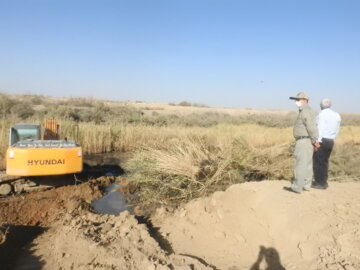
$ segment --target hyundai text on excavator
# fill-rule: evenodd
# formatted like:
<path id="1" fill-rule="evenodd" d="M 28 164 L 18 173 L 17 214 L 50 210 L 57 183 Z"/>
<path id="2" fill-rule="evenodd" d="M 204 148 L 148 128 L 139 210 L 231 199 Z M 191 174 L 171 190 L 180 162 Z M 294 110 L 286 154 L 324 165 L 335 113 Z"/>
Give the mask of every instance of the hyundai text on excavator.
<path id="1" fill-rule="evenodd" d="M 6 153 L 6 175 L 5 180 L 0 180 L 0 195 L 6 195 L 12 192 L 18 193 L 27 189 L 36 188 L 34 183 L 31 177 L 62 175 L 72 174 L 81 172 L 83 168 L 82 148 L 74 141 L 70 141 L 66 139 L 61 140 L 59 134 L 59 125 L 55 119 L 49 119 L 44 122 L 43 133 L 40 124 L 17 124 L 10 128 L 9 141 L 9 147 Z"/>

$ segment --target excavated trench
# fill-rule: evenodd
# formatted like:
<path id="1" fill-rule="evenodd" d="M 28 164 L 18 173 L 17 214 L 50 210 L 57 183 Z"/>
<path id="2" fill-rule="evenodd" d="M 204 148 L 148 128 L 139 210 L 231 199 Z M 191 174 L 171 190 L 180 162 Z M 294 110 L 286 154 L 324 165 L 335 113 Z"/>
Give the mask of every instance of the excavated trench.
<path id="1" fill-rule="evenodd" d="M 30 180 L 40 185 L 45 184 L 50 187 L 44 190 L 33 190 L 25 191 L 19 194 L 15 194 L 0 197 L 0 227 L 1 231 L 0 256 L 0 269 L 41 269 L 42 264 L 41 259 L 31 255 L 32 241 L 48 229 L 66 213 L 76 211 L 80 214 L 88 211 L 107 209 L 111 204 L 115 207 L 121 201 L 122 205 L 126 202 L 119 192 L 109 192 L 109 186 L 112 190 L 117 187 L 114 183 L 124 172 L 121 166 L 121 157 L 117 154 L 95 155 L 85 157 L 84 161 L 84 171 L 79 174 L 62 177 L 43 177 L 33 178 Z M 93 210 L 90 205 L 93 200 L 95 203 Z M 104 191 L 108 194 L 102 197 Z M 122 211 L 128 208 L 120 209 Z M 113 196 L 117 193 L 117 197 Z"/>
<path id="2" fill-rule="evenodd" d="M 8 225 L 8 233 L 6 237 L 6 241 L 0 246 L 0 259 L 1 265 L 0 269 L 41 269 L 42 265 L 41 259 L 33 255 L 31 251 L 32 245 L 32 241 L 41 234 L 46 231 L 46 227 L 36 226 L 14 225 Z"/>
<path id="3" fill-rule="evenodd" d="M 19 195 L 0 198 L 0 231 L 8 231 L 5 242 L 0 245 L 0 269 L 84 269 L 179 270 L 203 270 L 224 269 L 228 270 L 269 269 L 308 270 L 323 269 L 333 270 L 338 269 L 354 270 L 360 268 L 360 242 L 359 219 L 360 205 L 359 198 L 360 184 L 355 182 L 339 183 L 333 182 L 328 190 L 312 190 L 297 196 L 282 189 L 290 183 L 283 181 L 273 181 L 255 182 L 232 186 L 224 192 L 216 192 L 208 197 L 194 200 L 173 212 L 164 208 L 158 209 L 150 220 L 129 214 L 129 209 L 119 191 L 126 178 L 104 169 L 101 177 L 94 177 L 49 190 L 26 193 Z M 98 164 L 88 164 L 100 171 L 108 164 Z"/>
<path id="4" fill-rule="evenodd" d="M 121 183 L 127 182 L 123 176 L 124 172 L 121 167 L 122 160 L 120 156 L 113 155 L 98 155 L 85 158 L 84 172 L 75 176 L 76 181 L 72 180 L 63 182 L 60 186 L 49 190 L 35 191 L 0 198 L 0 223 L 6 232 L 6 238 L 0 246 L 0 269 L 8 270 L 13 269 L 49 269 L 49 267 L 44 267 L 47 257 L 36 254 L 36 250 L 42 250 L 34 242 L 41 237 L 71 215 L 74 220 L 93 214 L 103 216 L 111 215 L 118 216 L 125 211 L 134 214 L 133 208 L 127 204 L 125 198 L 121 192 Z M 154 227 L 149 220 L 141 216 L 136 216 L 136 226 L 145 226 L 149 236 L 161 248 L 155 254 L 148 257 L 157 256 L 159 252 L 165 254 L 160 256 L 169 256 L 174 253 L 170 244 L 160 233 L 158 228 Z M 200 265 L 189 269 L 216 269 L 207 266 L 206 262 L 201 262 L 196 259 L 184 256 L 180 260 L 191 261 L 190 265 Z M 174 262 L 168 264 L 162 269 L 176 269 Z M 93 264 L 93 269 L 101 269 L 101 264 Z M 163 257 L 159 262 L 166 264 Z"/>

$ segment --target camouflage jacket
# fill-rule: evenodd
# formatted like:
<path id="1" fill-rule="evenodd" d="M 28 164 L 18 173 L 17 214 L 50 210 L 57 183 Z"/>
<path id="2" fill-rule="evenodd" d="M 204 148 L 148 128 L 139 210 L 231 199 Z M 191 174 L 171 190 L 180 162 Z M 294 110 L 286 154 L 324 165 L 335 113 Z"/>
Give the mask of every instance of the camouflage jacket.
<path id="1" fill-rule="evenodd" d="M 318 130 L 316 126 L 316 117 L 315 113 L 308 104 L 305 105 L 299 108 L 299 113 L 295 122 L 294 128 L 293 130 L 293 134 L 295 138 L 306 136 L 309 136 L 312 142 L 315 143 L 318 138 Z"/>

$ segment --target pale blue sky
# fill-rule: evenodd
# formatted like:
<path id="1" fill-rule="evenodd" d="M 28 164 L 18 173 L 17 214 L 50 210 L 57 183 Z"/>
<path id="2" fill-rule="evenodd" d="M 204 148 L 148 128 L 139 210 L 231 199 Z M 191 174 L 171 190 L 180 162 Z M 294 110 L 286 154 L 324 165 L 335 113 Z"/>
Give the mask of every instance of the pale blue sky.
<path id="1" fill-rule="evenodd" d="M 296 109 L 288 97 L 302 91 L 309 93 L 313 104 L 316 109 L 322 97 L 328 97 L 333 100 L 334 108 L 342 112 L 360 112 L 360 15 L 360 1 L 335 0 L 258 0 L 141 0 L 97 0 L 0 0 L 0 91 L 11 93 L 31 93 L 55 96 L 81 96 L 107 99 L 170 102 L 188 101 L 216 106 L 288 109 Z"/>

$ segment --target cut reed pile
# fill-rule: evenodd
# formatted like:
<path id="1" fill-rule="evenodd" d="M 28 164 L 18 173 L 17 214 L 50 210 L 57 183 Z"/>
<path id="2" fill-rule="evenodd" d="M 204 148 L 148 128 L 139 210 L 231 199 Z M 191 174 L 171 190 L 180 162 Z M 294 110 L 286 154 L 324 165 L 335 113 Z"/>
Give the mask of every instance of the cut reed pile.
<path id="1" fill-rule="evenodd" d="M 133 202 L 150 212 L 160 205 L 176 206 L 182 202 L 206 195 L 217 190 L 222 190 L 233 184 L 251 180 L 276 179 L 290 179 L 292 174 L 291 161 L 291 144 L 287 143 L 274 146 L 252 146 L 244 138 L 240 137 L 228 140 L 224 143 L 209 137 L 201 136 L 186 136 L 188 137 L 174 139 L 165 146 L 157 149 L 148 148 L 137 153 L 129 163 L 129 169 L 131 173 L 132 183 L 136 185 L 138 192 Z"/>
<path id="2" fill-rule="evenodd" d="M 265 179 L 282 179 L 291 180 L 293 176 L 293 148 L 292 129 L 271 128 L 255 125 L 232 126 L 228 125 L 220 125 L 216 127 L 204 129 L 188 129 L 184 132 L 178 134 L 162 146 L 148 147 L 138 151 L 129 164 L 129 174 L 138 191 L 137 196 L 132 198 L 132 202 L 140 206 L 150 212 L 160 205 L 175 207 L 182 203 L 208 194 L 218 190 L 223 190 L 233 184 L 248 181 L 257 181 Z M 356 135 L 360 132 L 360 127 L 344 127 L 338 140 L 331 159 L 330 174 L 330 181 L 360 180 L 360 173 L 358 166 L 360 159 L 360 136 Z"/>

